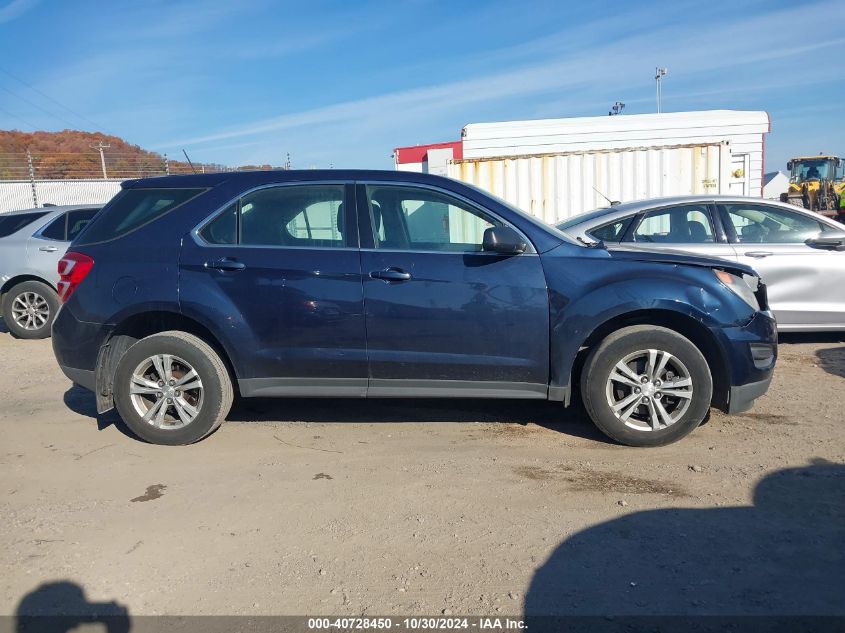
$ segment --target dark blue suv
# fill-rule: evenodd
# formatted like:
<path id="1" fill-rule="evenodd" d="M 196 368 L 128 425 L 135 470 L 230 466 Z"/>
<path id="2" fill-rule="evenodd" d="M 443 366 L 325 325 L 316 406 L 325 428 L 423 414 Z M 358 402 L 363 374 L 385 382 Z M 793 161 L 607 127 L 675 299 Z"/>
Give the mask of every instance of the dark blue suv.
<path id="1" fill-rule="evenodd" d="M 569 404 L 576 389 L 593 421 L 609 436 L 628 445 L 653 446 L 672 442 L 694 430 L 713 405 L 731 413 L 745 410 L 768 388 L 776 358 L 776 330 L 762 284 L 751 269 L 735 263 L 680 254 L 642 252 L 577 241 L 471 186 L 433 175 L 372 171 L 264 171 L 132 180 L 80 234 L 59 266 L 62 307 L 53 326 L 53 349 L 66 376 L 95 393 L 100 413 L 115 406 L 130 429 L 143 439 L 160 444 L 190 444 L 212 433 L 223 421 L 235 396 L 537 398 Z"/>

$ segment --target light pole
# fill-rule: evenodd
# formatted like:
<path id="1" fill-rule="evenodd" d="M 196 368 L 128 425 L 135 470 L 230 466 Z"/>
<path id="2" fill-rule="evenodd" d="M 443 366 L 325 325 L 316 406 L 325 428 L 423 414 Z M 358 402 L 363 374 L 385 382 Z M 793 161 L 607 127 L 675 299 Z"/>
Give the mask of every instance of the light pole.
<path id="1" fill-rule="evenodd" d="M 661 78 L 668 74 L 668 69 L 664 68 L 656 67 L 655 71 L 656 91 L 657 113 L 661 113 Z"/>
<path id="2" fill-rule="evenodd" d="M 97 145 L 92 145 L 90 148 L 98 150 L 100 155 L 101 161 L 101 166 L 103 175 L 103 179 L 107 179 L 107 173 L 105 160 L 104 155 L 104 149 L 110 148 L 110 145 L 104 145 L 100 140 Z"/>

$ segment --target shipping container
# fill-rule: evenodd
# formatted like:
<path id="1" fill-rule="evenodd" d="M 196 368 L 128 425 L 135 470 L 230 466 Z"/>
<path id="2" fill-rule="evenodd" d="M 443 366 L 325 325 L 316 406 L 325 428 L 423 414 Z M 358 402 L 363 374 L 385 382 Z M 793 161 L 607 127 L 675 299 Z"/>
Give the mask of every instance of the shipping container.
<path id="1" fill-rule="evenodd" d="M 548 222 L 556 222 L 607 204 L 607 200 L 626 201 L 682 194 L 707 194 L 762 195 L 764 138 L 770 127 L 768 113 L 723 110 L 471 124 L 462 130 L 462 159 L 450 161 L 447 175 L 483 188 Z"/>
<path id="2" fill-rule="evenodd" d="M 396 168 L 444 173 L 425 166 L 445 162 L 447 176 L 479 186 L 551 224 L 609 203 L 684 194 L 723 194 L 762 196 L 765 138 L 770 128 L 767 112 L 707 111 L 468 124 L 463 128 L 461 145 L 457 149 L 446 143 L 395 150 Z"/>

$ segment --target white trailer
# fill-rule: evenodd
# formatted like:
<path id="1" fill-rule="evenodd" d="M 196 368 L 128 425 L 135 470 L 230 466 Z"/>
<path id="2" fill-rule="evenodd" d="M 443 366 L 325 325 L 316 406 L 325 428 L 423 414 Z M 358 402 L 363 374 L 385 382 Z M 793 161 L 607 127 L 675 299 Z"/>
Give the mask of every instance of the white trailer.
<path id="1" fill-rule="evenodd" d="M 720 110 L 708 111 L 469 124 L 462 131 L 462 158 L 449 161 L 448 176 L 483 188 L 551 224 L 607 204 L 606 199 L 624 201 L 675 195 L 707 193 L 762 196 L 764 136 L 770 129 L 768 113 Z"/>

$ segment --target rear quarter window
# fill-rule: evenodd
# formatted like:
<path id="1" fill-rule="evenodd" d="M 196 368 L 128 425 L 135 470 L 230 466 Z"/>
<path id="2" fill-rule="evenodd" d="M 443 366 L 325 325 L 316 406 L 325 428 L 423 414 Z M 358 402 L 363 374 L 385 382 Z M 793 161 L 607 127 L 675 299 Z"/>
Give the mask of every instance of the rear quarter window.
<path id="1" fill-rule="evenodd" d="M 162 216 L 202 193 L 205 189 L 189 189 L 171 188 L 149 189 L 140 188 L 123 190 L 97 214 L 78 236 L 78 242 L 83 245 L 109 241 L 127 234 Z"/>

